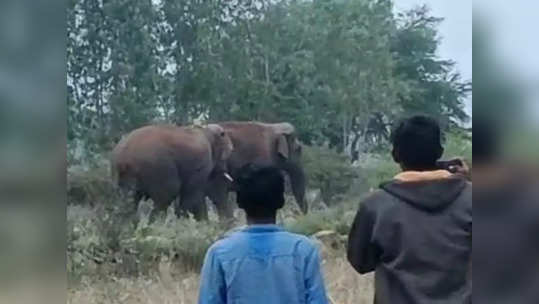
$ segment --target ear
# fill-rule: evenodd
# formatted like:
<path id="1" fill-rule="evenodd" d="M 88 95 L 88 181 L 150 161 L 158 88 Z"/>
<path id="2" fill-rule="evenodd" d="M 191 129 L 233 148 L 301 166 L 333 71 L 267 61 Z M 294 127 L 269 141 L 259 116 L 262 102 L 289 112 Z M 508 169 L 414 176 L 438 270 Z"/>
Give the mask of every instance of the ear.
<path id="1" fill-rule="evenodd" d="M 444 152 L 444 148 L 441 146 L 440 146 L 437 152 L 437 158 L 436 158 L 437 160 L 441 158 L 442 157 Z"/>
<path id="2" fill-rule="evenodd" d="M 231 155 L 234 149 L 233 143 L 232 142 L 224 130 L 217 136 L 220 136 L 221 143 L 219 159 L 223 161 L 227 160 Z"/>
<path id="3" fill-rule="evenodd" d="M 273 124 L 272 125 L 273 128 L 277 134 L 284 134 L 289 135 L 294 133 L 295 131 L 295 129 L 293 125 L 289 123 L 286 122 Z"/>
<path id="4" fill-rule="evenodd" d="M 400 163 L 400 159 L 399 154 L 396 148 L 394 146 L 392 149 L 391 155 L 392 153 L 392 157 L 395 162 L 395 163 L 399 164 Z"/>
<path id="5" fill-rule="evenodd" d="M 232 144 L 231 142 L 227 142 L 226 144 L 225 142 L 225 147 L 223 147 L 221 153 L 220 157 L 221 161 L 224 161 L 228 159 L 232 153 L 233 149 L 234 149 Z"/>
<path id="6" fill-rule="evenodd" d="M 277 151 L 280 155 L 286 159 L 290 158 L 289 157 L 289 149 L 287 140 L 285 136 L 286 135 L 280 135 L 277 140 Z"/>

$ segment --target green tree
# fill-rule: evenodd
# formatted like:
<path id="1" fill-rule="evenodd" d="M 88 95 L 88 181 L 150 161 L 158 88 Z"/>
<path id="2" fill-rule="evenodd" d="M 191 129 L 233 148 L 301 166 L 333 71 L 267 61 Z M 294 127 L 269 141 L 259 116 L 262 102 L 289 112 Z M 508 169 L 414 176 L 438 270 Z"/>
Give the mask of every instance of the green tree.
<path id="1" fill-rule="evenodd" d="M 447 126 L 454 122 L 466 122 L 469 118 L 464 109 L 464 102 L 471 92 L 471 81 L 463 81 L 460 74 L 455 68 L 455 62 L 451 60 L 441 59 L 437 53 L 440 42 L 437 28 L 444 19 L 432 16 L 428 7 L 424 5 L 403 13 L 398 14 L 397 21 L 398 26 L 391 45 L 397 65 L 395 71 L 395 76 L 408 83 L 407 90 L 399 93 L 399 100 L 404 114 L 416 113 L 421 112 L 434 116 Z"/>

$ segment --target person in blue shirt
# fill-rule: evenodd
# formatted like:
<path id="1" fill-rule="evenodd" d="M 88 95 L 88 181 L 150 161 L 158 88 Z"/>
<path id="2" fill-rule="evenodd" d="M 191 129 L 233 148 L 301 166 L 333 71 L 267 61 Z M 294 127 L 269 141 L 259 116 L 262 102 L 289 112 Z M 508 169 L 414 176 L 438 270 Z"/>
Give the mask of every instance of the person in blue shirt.
<path id="1" fill-rule="evenodd" d="M 276 213 L 284 204 L 284 179 L 279 169 L 272 167 L 262 167 L 247 165 L 241 171 L 235 183 L 237 194 L 237 205 L 246 212 L 248 226 L 223 238 L 212 245 L 207 252 L 202 270 L 199 298 L 199 304 L 231 304 L 235 303 L 262 304 L 328 303 L 320 266 L 318 249 L 307 237 L 287 232 L 276 225 Z"/>

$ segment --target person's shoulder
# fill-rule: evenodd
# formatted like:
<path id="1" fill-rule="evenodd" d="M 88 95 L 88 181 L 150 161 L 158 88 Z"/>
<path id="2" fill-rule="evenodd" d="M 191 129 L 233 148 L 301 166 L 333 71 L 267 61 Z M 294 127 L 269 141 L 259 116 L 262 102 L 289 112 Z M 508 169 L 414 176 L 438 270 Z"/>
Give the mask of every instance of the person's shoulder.
<path id="1" fill-rule="evenodd" d="M 387 204 L 394 201 L 395 198 L 383 189 L 376 189 L 371 192 L 365 196 L 365 197 L 360 200 L 360 208 L 372 210 L 380 207 L 385 204 Z"/>
<path id="2" fill-rule="evenodd" d="M 283 231 L 282 234 L 283 238 L 286 238 L 289 242 L 293 243 L 296 249 L 304 254 L 308 254 L 318 248 L 315 242 L 310 238 L 304 235 L 286 231 Z"/>
<path id="3" fill-rule="evenodd" d="M 231 249 L 235 248 L 235 245 L 241 237 L 244 227 L 240 227 L 232 229 L 226 232 L 217 240 L 210 246 L 209 251 L 215 254 L 224 253 Z"/>
<path id="4" fill-rule="evenodd" d="M 300 234 L 287 231 L 283 231 L 282 234 L 286 237 L 294 241 L 302 243 L 311 243 L 311 240 L 307 236 Z"/>

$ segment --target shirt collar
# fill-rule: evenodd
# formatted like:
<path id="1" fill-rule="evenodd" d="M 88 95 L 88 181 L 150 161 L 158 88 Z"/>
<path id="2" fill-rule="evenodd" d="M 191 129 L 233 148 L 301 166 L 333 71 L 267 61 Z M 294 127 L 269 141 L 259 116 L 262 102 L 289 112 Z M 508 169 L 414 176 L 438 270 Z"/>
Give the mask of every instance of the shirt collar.
<path id="1" fill-rule="evenodd" d="M 245 232 L 252 233 L 274 232 L 283 231 L 283 228 L 275 224 L 255 224 L 251 225 L 248 225 L 244 230 Z"/>

